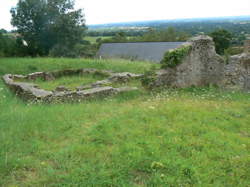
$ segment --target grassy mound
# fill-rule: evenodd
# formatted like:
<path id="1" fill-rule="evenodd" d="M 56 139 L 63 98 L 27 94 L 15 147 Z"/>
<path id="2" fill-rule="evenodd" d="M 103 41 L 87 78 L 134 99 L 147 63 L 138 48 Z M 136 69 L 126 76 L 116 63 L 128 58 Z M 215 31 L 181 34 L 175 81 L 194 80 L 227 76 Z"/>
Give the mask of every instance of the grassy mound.
<path id="1" fill-rule="evenodd" d="M 12 94 L 0 80 L 0 186 L 155 186 L 249 186 L 250 161 L 249 156 L 250 144 L 249 140 L 250 132 L 249 128 L 250 116 L 250 97 L 248 93 L 228 92 L 210 88 L 170 90 L 155 92 L 137 91 L 119 95 L 103 100 L 94 100 L 76 104 L 60 104 L 50 105 L 40 104 L 32 105 L 26 104 Z M 36 71 L 50 71 L 67 68 L 87 68 L 108 69 L 120 72 L 127 71 L 137 73 L 142 73 L 153 65 L 146 63 L 134 63 L 126 61 L 103 61 L 71 59 L 20 59 L 0 59 L 0 75 L 7 73 L 27 74 Z"/>

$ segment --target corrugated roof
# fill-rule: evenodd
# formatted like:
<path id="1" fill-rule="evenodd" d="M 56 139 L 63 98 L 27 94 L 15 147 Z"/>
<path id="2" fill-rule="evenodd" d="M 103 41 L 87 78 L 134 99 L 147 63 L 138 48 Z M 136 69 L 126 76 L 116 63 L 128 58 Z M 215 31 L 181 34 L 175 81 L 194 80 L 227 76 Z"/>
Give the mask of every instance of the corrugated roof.
<path id="1" fill-rule="evenodd" d="M 98 56 L 100 56 L 106 58 L 125 58 L 141 60 L 156 62 L 160 62 L 162 59 L 166 51 L 180 47 L 181 45 L 185 43 L 186 42 L 136 42 L 134 43 L 106 43 L 102 44 L 98 52 Z"/>

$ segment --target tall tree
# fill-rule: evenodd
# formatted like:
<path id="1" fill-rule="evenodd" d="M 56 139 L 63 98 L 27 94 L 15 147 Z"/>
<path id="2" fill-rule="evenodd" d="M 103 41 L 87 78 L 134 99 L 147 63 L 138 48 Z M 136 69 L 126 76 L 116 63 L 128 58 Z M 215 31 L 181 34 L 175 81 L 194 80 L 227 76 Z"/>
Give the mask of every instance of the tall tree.
<path id="1" fill-rule="evenodd" d="M 213 39 L 215 43 L 216 52 L 221 55 L 224 54 L 224 51 L 229 48 L 232 40 L 232 33 L 231 33 L 228 31 L 224 29 L 220 29 L 215 31 L 211 33 L 210 34 L 210 35 Z"/>
<path id="2" fill-rule="evenodd" d="M 55 46 L 62 45 L 67 48 L 70 49 L 82 40 L 85 29 L 86 29 L 85 24 L 84 14 L 82 9 L 74 10 L 74 0 L 19 0 L 16 7 L 11 9 L 12 19 L 11 24 L 16 27 L 18 32 L 28 44 L 27 48 L 28 48 L 29 55 L 48 55 L 49 51 Z"/>

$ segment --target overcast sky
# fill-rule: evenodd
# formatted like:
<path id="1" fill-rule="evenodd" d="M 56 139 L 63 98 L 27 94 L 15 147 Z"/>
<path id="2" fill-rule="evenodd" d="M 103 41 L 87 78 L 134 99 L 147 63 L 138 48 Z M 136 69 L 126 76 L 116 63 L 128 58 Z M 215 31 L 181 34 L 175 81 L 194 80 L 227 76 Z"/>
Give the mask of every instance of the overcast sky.
<path id="1" fill-rule="evenodd" d="M 167 19 L 184 18 L 209 17 L 231 16 L 250 15 L 250 0 L 76 0 L 76 8 L 83 8 L 86 16 L 86 20 L 87 24 L 99 24 L 104 23 L 123 22 L 132 21 L 155 20 Z M 17 0 L 1 0 L 0 9 L 0 28 L 4 28 L 9 30 L 12 29 L 10 22 L 11 17 L 9 12 L 10 8 L 16 5 Z"/>

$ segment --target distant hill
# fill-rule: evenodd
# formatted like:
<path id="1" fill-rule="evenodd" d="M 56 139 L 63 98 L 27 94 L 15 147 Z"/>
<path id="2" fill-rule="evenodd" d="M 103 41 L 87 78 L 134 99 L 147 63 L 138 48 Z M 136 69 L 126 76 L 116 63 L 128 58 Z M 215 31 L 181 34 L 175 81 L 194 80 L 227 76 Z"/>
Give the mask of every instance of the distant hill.
<path id="1" fill-rule="evenodd" d="M 250 15 L 248 16 L 240 16 L 226 17 L 222 17 L 202 18 L 195 18 L 179 19 L 163 20 L 143 21 L 130 22 L 112 23 L 102 24 L 88 25 L 89 29 L 107 29 L 123 27 L 161 27 L 171 25 L 175 25 L 186 23 L 205 23 L 203 22 L 210 23 L 227 23 L 242 24 L 242 22 L 245 22 L 250 24 Z"/>
<path id="2" fill-rule="evenodd" d="M 102 36 L 107 36 L 114 35 L 115 32 L 121 31 L 126 32 L 128 36 L 140 35 L 141 33 L 146 31 L 150 28 L 159 29 L 164 29 L 170 27 L 172 27 L 179 31 L 185 32 L 191 35 L 195 35 L 201 33 L 209 33 L 217 29 L 224 29 L 228 30 L 234 34 L 238 36 L 246 36 L 250 34 L 250 16 L 236 16 L 232 17 L 225 17 L 203 18 L 196 18 L 182 19 L 166 20 L 144 21 L 133 22 L 117 23 L 102 24 L 94 25 L 88 25 L 89 31 L 88 31 L 90 35 L 95 36 L 101 35 Z"/>

